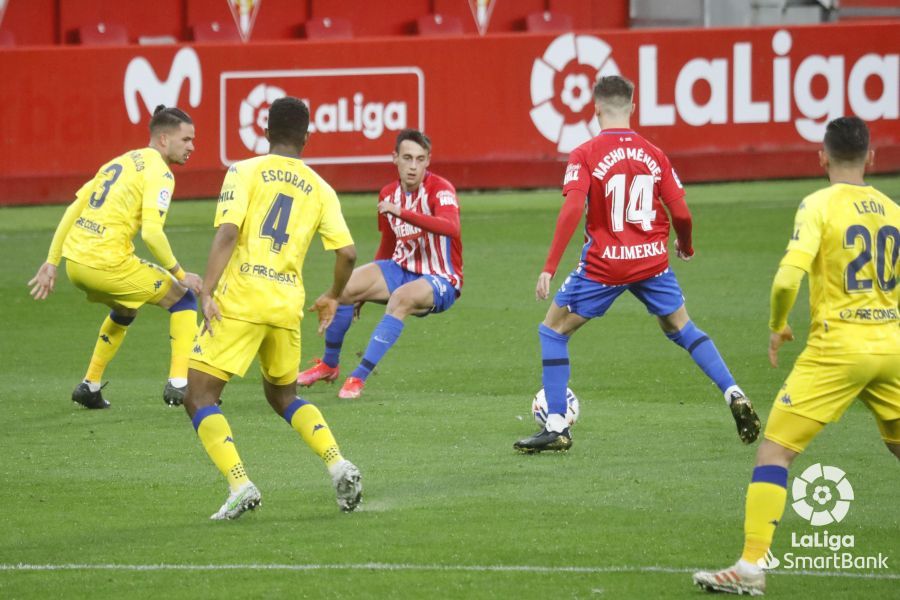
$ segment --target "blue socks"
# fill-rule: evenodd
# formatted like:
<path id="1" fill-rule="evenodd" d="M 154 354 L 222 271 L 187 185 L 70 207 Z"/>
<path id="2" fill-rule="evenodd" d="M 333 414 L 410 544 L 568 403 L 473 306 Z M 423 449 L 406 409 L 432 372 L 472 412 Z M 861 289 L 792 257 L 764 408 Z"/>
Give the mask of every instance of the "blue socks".
<path id="1" fill-rule="evenodd" d="M 386 314 L 375 328 L 360 364 L 351 374 L 350 376 L 365 380 L 381 359 L 401 335 L 404 325 L 403 321 Z"/>
<path id="2" fill-rule="evenodd" d="M 692 358 L 701 369 L 719 388 L 723 394 L 736 383 L 711 339 L 694 325 L 692 321 L 688 322 L 680 331 L 673 334 L 667 333 L 665 336 L 689 352 Z"/>
<path id="3" fill-rule="evenodd" d="M 338 367 L 340 354 L 344 338 L 351 325 L 353 316 L 354 309 L 353 305 L 340 305 L 337 310 L 334 319 L 325 332 L 325 351 L 322 361 L 331 368 Z"/>
<path id="4" fill-rule="evenodd" d="M 570 368 L 567 344 L 570 337 L 558 333 L 540 323 L 538 330 L 540 339 L 542 359 L 542 382 L 548 406 L 548 414 L 554 414 L 565 415 L 567 408 L 566 391 L 570 374 Z"/>
<path id="5" fill-rule="evenodd" d="M 198 307 L 197 299 L 192 290 L 187 289 L 184 295 L 167 310 L 171 313 L 174 313 L 189 310 L 197 311 Z"/>

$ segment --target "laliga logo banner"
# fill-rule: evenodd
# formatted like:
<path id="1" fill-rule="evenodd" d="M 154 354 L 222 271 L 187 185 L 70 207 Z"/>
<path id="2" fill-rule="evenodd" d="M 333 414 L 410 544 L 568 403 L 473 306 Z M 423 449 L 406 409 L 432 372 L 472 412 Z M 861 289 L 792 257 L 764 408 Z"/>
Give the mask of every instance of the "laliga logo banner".
<path id="1" fill-rule="evenodd" d="M 594 36 L 569 34 L 558 36 L 548 47 L 542 57 L 535 60 L 532 69 L 530 86 L 533 109 L 529 113 L 537 130 L 547 139 L 557 144 L 559 153 L 568 153 L 600 132 L 594 113 L 592 94 L 593 84 L 598 77 L 619 74 L 619 69 L 611 56 L 612 52 L 610 46 Z"/>
<path id="2" fill-rule="evenodd" d="M 753 43 L 726 33 L 699 32 L 698 50 L 685 59 L 682 45 L 673 51 L 681 38 L 673 35 L 661 36 L 659 43 L 638 45 L 635 58 L 617 50 L 620 63 L 638 66 L 626 76 L 637 80 L 638 126 L 673 127 L 679 136 L 693 136 L 692 128 L 719 126 L 717 136 L 741 135 L 733 126 L 760 124 L 786 141 L 822 142 L 827 121 L 851 113 L 869 122 L 900 118 L 900 53 L 865 52 L 854 46 L 841 53 L 820 42 L 804 47 L 796 43 L 791 31 L 780 29 L 766 39 L 759 34 L 740 34 L 753 38 Z M 534 61 L 530 81 L 532 105 L 530 116 L 537 130 L 565 154 L 600 131 L 594 121 L 590 85 L 598 76 L 620 73 L 608 43 L 589 35 L 564 34 L 552 41 L 542 56 Z"/>
<path id="3" fill-rule="evenodd" d="M 795 477 L 792 486 L 793 509 L 800 516 L 815 526 L 823 526 L 842 521 L 849 511 L 850 503 L 854 498 L 853 488 L 846 478 L 846 473 L 837 467 L 826 466 L 816 463 L 807 468 L 799 477 Z"/>
<path id="4" fill-rule="evenodd" d="M 268 109 L 275 100 L 288 95 L 302 99 L 310 109 L 310 140 L 304 152 L 305 161 L 309 164 L 344 164 L 390 162 L 395 133 L 407 127 L 424 129 L 424 73 L 417 66 L 364 68 L 268 71 L 223 72 L 220 76 L 220 159 L 224 165 L 269 152 L 269 145 L 264 136 L 268 121 Z"/>

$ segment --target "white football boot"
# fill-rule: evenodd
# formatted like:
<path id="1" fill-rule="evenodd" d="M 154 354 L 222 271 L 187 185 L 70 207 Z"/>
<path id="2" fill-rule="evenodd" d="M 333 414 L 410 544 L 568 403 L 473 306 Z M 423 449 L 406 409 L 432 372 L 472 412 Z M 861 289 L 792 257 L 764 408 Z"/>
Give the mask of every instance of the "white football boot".
<path id="1" fill-rule="evenodd" d="M 349 461 L 345 459 L 329 469 L 332 478 L 332 482 L 336 492 L 337 503 L 342 512 L 351 512 L 357 508 L 361 501 L 362 493 L 361 475 L 357 467 Z"/>
<path id="2" fill-rule="evenodd" d="M 236 490 L 231 492 L 225 502 L 217 512 L 210 516 L 210 520 L 231 520 L 236 519 L 249 510 L 253 510 L 261 505 L 261 495 L 259 491 L 253 483 L 248 481 Z"/>
<path id="3" fill-rule="evenodd" d="M 733 566 L 716 572 L 699 571 L 693 574 L 693 582 L 702 589 L 709 592 L 719 592 L 740 595 L 763 596 L 765 591 L 765 572 L 761 569 L 755 569 L 739 562 Z"/>

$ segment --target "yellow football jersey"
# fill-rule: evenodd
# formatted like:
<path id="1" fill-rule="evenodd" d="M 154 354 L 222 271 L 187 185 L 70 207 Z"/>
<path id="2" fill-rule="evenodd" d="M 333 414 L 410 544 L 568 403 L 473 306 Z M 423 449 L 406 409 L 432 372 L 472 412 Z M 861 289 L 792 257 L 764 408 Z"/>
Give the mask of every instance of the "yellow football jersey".
<path id="1" fill-rule="evenodd" d="M 164 224 L 174 190 L 174 177 L 159 152 L 151 147 L 127 152 L 103 165 L 93 179 L 85 184 L 77 193 L 77 200 L 83 207 L 65 239 L 62 252 L 65 258 L 97 269 L 114 269 L 125 262 L 134 252 L 133 238 L 143 223 L 153 221 Z M 174 266 L 174 259 L 170 259 L 171 264 L 161 265 L 168 269 Z"/>
<path id="2" fill-rule="evenodd" d="M 900 267 L 900 208 L 889 198 L 872 187 L 838 183 L 808 196 L 800 204 L 788 250 L 801 252 L 812 261 L 790 260 L 791 253 L 781 262 L 804 269 L 809 273 L 811 321 L 808 346 L 830 352 L 885 354 L 900 352 L 900 288 L 897 284 Z"/>
<path id="3" fill-rule="evenodd" d="M 228 223 L 238 226 L 240 231 L 238 242 L 215 293 L 215 298 L 223 315 L 236 319 L 286 328 L 299 328 L 305 296 L 302 277 L 304 259 L 314 234 L 318 232 L 327 251 L 351 245 L 353 241 L 342 214 L 338 198 L 331 186 L 299 159 L 274 155 L 266 155 L 235 163 L 228 169 L 219 198 L 215 220 L 215 227 Z"/>

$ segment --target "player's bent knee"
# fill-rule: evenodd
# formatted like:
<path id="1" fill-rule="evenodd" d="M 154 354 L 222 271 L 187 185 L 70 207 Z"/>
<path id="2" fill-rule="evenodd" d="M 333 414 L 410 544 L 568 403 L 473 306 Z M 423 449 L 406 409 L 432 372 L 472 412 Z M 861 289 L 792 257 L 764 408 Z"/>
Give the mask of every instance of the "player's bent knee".
<path id="1" fill-rule="evenodd" d="M 197 298 L 193 291 L 187 288 L 182 296 L 182 297 L 169 307 L 167 310 L 172 313 L 188 310 L 192 310 L 196 311 L 198 307 Z"/>
<path id="2" fill-rule="evenodd" d="M 110 311 L 110 319 L 116 323 L 123 326 L 127 326 L 131 324 L 137 316 L 138 312 L 137 310 L 123 307 L 118 307 Z"/>
<path id="3" fill-rule="evenodd" d="M 172 279 L 169 289 L 166 293 L 156 304 L 161 307 L 167 310 L 183 298 L 188 289 Z"/>
<path id="4" fill-rule="evenodd" d="M 889 451 L 893 454 L 900 460 L 900 443 L 896 443 L 886 442 L 886 445 Z"/>
<path id="5" fill-rule="evenodd" d="M 889 450 L 891 452 L 900 459 L 900 419 L 894 419 L 885 421 L 879 420 L 878 425 L 882 438 Z"/>
<path id="6" fill-rule="evenodd" d="M 757 451 L 756 462 L 756 466 L 769 465 L 776 465 L 788 468 L 801 451 L 786 446 L 781 442 L 767 438 L 762 441 Z"/>

